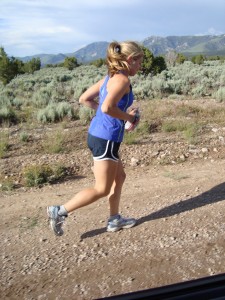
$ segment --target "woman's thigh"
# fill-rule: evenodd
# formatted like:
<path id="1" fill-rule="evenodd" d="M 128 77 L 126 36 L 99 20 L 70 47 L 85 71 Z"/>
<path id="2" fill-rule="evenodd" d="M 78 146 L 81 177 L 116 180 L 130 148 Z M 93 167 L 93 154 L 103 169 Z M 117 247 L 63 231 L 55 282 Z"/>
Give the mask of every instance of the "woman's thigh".
<path id="1" fill-rule="evenodd" d="M 109 193 L 112 186 L 117 177 L 117 173 L 118 171 L 121 167 L 119 163 L 119 161 L 106 160 L 102 160 L 100 161 L 94 161 L 94 165 L 93 169 L 95 178 L 95 188 L 97 189 L 104 190 L 107 196 L 108 192 Z"/>

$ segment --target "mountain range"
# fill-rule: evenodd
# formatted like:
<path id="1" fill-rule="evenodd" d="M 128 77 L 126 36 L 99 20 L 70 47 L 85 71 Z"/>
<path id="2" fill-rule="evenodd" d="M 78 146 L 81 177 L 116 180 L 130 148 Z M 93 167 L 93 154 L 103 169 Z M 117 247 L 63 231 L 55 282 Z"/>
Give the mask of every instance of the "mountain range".
<path id="1" fill-rule="evenodd" d="M 182 53 L 187 56 L 191 56 L 199 54 L 208 55 L 225 55 L 225 34 L 220 35 L 213 35 L 191 36 L 166 36 L 168 37 L 153 36 L 147 37 L 139 43 L 147 48 L 152 52 L 154 56 L 165 55 L 169 51 L 173 50 L 178 53 Z M 66 57 L 75 57 L 79 63 L 87 63 L 101 58 L 104 59 L 106 55 L 106 50 L 109 42 L 103 41 L 92 43 L 72 53 L 68 53 L 64 54 L 61 53 L 57 54 L 39 54 L 31 56 L 21 57 L 19 59 L 25 62 L 29 61 L 33 58 L 40 58 L 42 66 L 49 64 L 57 64 L 63 62 Z"/>

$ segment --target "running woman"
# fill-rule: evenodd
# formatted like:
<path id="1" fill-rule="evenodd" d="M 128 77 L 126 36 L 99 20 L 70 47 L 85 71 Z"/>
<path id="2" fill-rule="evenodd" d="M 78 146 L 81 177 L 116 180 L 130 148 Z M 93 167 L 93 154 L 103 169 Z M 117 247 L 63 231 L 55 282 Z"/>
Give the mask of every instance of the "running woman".
<path id="1" fill-rule="evenodd" d="M 106 63 L 108 68 L 108 72 L 107 76 L 86 90 L 80 97 L 79 102 L 88 107 L 96 110 L 96 115 L 92 120 L 89 128 L 87 141 L 89 149 L 92 153 L 94 162 L 93 170 L 95 178 L 95 182 L 94 186 L 83 190 L 79 192 L 70 200 L 63 205 L 49 206 L 47 211 L 50 222 L 51 228 L 56 235 L 60 236 L 64 233 L 62 226 L 66 217 L 73 211 L 90 204 L 106 196 L 109 201 L 109 217 L 107 221 L 107 231 L 114 232 L 124 228 L 128 228 L 133 227 L 136 223 L 135 218 L 125 218 L 120 215 L 119 209 L 122 187 L 126 176 L 119 154 L 119 149 L 124 136 L 124 125 L 127 120 L 132 123 L 136 121 L 136 109 L 131 109 L 128 114 L 127 109 L 132 105 L 134 98 L 130 81 L 128 76 L 133 76 L 140 70 L 143 58 L 143 52 L 141 46 L 132 41 L 126 41 L 124 42 L 113 42 L 108 45 Z"/>

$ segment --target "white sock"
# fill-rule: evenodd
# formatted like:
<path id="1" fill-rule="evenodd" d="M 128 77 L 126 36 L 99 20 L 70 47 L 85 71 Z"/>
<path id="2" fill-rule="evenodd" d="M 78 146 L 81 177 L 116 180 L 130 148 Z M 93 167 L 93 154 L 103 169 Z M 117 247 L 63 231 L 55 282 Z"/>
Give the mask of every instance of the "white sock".
<path id="1" fill-rule="evenodd" d="M 120 214 L 117 214 L 109 217 L 109 221 L 112 221 L 119 218 L 120 216 Z"/>
<path id="2" fill-rule="evenodd" d="M 63 205 L 61 205 L 59 210 L 58 213 L 60 216 L 66 216 L 67 217 L 68 216 L 68 212 L 67 211 Z"/>

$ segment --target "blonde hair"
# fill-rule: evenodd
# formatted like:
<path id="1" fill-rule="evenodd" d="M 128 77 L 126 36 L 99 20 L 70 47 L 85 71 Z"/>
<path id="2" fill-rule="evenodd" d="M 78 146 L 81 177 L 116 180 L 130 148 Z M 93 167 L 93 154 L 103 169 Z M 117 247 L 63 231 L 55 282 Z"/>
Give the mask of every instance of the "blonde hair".
<path id="1" fill-rule="evenodd" d="M 135 59 L 139 59 L 140 58 L 144 55 L 143 51 L 141 47 L 138 43 L 131 41 L 125 41 L 120 43 L 115 41 L 111 43 L 110 43 L 108 47 L 107 52 L 106 63 L 108 67 L 108 73 L 111 78 L 112 76 L 120 71 L 125 70 L 129 71 L 129 65 L 127 61 L 127 59 L 131 57 Z"/>

